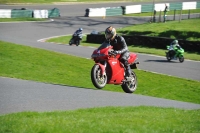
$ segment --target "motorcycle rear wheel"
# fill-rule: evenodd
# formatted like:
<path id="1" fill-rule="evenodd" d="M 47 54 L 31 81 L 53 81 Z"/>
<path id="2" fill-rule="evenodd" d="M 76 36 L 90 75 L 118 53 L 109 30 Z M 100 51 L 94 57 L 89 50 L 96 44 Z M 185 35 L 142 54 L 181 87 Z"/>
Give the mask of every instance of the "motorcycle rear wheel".
<path id="1" fill-rule="evenodd" d="M 134 71 L 132 71 L 132 74 L 131 72 L 133 79 L 134 80 L 126 82 L 121 85 L 122 88 L 124 92 L 129 93 L 133 93 L 137 88 L 137 77 Z"/>
<path id="2" fill-rule="evenodd" d="M 101 89 L 106 85 L 107 81 L 107 75 L 105 74 L 106 75 L 102 75 L 102 71 L 99 65 L 95 64 L 92 69 L 91 72 L 91 79 L 93 84 L 96 88 Z"/>

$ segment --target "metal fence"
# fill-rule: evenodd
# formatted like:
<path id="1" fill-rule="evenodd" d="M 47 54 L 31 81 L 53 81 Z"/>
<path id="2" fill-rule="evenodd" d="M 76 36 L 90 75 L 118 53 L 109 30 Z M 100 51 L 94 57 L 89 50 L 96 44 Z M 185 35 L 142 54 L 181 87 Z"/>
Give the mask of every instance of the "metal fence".
<path id="1" fill-rule="evenodd" d="M 159 22 L 174 21 L 178 21 L 176 20 L 180 21 L 182 20 L 189 19 L 200 18 L 200 11 L 199 13 L 193 12 L 195 10 L 178 10 L 174 9 L 173 14 L 174 15 L 164 15 L 163 11 L 158 12 L 154 11 L 153 15 L 150 19 L 150 22 Z"/>

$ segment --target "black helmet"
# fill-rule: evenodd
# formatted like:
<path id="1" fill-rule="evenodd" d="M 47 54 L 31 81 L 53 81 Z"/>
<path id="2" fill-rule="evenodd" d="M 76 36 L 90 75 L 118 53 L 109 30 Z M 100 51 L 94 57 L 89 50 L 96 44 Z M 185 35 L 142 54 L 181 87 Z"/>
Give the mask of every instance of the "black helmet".
<path id="1" fill-rule="evenodd" d="M 116 35 L 116 29 L 111 26 L 107 27 L 109 28 L 106 28 L 105 32 L 105 36 L 106 40 L 110 40 L 111 39 L 112 40 Z"/>

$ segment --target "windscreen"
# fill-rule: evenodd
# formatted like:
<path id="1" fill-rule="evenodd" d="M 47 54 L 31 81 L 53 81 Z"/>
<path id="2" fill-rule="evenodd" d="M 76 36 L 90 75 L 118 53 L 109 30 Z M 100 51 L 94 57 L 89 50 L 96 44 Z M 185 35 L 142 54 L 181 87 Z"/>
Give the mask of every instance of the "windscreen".
<path id="1" fill-rule="evenodd" d="M 99 46 L 98 50 L 106 48 L 112 45 L 108 44 L 110 43 L 105 42 L 103 43 L 102 43 L 100 47 Z"/>

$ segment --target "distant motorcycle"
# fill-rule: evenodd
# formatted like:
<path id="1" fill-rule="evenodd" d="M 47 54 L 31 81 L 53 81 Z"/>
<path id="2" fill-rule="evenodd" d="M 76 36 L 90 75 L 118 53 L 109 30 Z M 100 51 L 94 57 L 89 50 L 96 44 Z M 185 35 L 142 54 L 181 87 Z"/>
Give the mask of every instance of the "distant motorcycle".
<path id="1" fill-rule="evenodd" d="M 80 33 L 74 33 L 72 37 L 69 42 L 69 45 L 71 45 L 75 44 L 77 46 L 81 45 L 80 44 L 81 39 L 82 41 L 82 33 L 78 32 Z"/>
<path id="2" fill-rule="evenodd" d="M 166 57 L 168 61 L 170 61 L 174 59 L 177 59 L 178 58 L 181 63 L 184 62 L 184 54 L 183 56 L 184 52 L 184 49 L 179 46 L 177 46 L 173 49 L 169 46 L 167 46 L 168 51 L 166 53 Z M 177 55 L 175 58 L 174 56 L 177 54 Z"/>
<path id="3" fill-rule="evenodd" d="M 125 70 L 126 69 L 123 64 L 119 61 L 120 55 L 118 54 L 114 54 L 113 50 L 111 45 L 107 43 L 103 43 L 98 49 L 94 50 L 91 56 L 91 57 L 95 62 L 94 66 L 92 67 L 91 74 L 91 79 L 93 84 L 96 88 L 101 89 L 107 84 L 110 84 L 121 85 L 122 89 L 127 93 L 132 93 L 136 90 L 137 86 L 137 79 L 136 75 L 134 71 L 132 71 L 130 76 L 128 78 Z M 128 63 L 129 63 L 131 68 L 134 69 L 135 69 L 138 67 L 135 65 L 140 63 L 135 61 L 138 59 L 137 58 L 137 54 L 133 53 L 130 53 L 130 58 L 128 59 Z"/>

